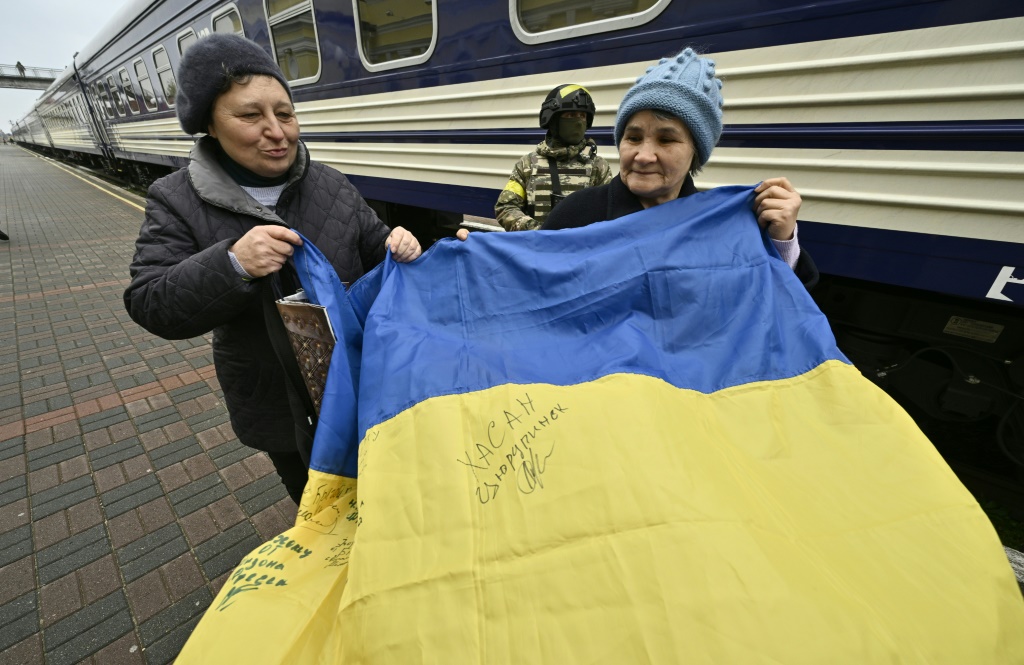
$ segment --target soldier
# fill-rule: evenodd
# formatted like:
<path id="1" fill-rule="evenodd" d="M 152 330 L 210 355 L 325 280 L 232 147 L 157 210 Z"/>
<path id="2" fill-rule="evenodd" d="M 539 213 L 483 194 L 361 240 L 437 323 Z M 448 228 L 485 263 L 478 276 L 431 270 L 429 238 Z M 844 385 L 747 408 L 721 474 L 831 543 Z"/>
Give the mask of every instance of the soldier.
<path id="1" fill-rule="evenodd" d="M 610 168 L 604 159 L 596 155 L 597 147 L 593 140 L 585 137 L 585 131 L 592 126 L 596 108 L 588 91 L 581 86 L 565 84 L 557 87 L 548 94 L 540 109 L 539 126 L 547 130 L 547 135 L 535 150 L 518 161 L 495 206 L 496 220 L 508 231 L 539 229 L 549 212 L 561 199 L 578 190 L 607 183 L 611 178 Z"/>

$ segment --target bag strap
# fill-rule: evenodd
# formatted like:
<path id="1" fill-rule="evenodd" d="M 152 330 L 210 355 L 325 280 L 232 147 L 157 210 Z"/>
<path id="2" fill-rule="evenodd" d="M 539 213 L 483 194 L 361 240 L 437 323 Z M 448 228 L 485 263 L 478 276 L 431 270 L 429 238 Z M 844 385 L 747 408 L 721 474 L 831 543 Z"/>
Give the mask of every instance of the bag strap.
<path id="1" fill-rule="evenodd" d="M 261 287 L 265 325 L 271 345 L 287 379 L 292 398 L 289 402 L 297 428 L 309 441 L 301 441 L 297 436 L 296 443 L 300 454 L 308 466 L 318 419 L 313 402 L 301 373 L 298 362 L 276 304 L 279 295 L 275 293 L 274 281 L 281 282 L 280 277 L 275 274 L 263 279 Z"/>

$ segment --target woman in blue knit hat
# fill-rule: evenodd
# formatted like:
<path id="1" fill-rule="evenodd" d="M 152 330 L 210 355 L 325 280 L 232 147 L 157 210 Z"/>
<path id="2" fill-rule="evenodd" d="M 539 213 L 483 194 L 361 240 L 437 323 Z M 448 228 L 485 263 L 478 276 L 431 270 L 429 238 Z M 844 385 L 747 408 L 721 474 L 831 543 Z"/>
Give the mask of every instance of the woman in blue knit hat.
<path id="1" fill-rule="evenodd" d="M 198 40 L 184 55 L 178 69 L 177 117 L 185 134 L 203 134 L 192 148 L 188 166 L 155 182 L 149 189 L 146 211 L 130 270 L 131 280 L 123 299 L 133 321 L 164 339 L 185 339 L 213 332 L 213 360 L 233 430 L 243 444 L 267 452 L 290 496 L 298 503 L 304 489 L 315 414 L 307 394 L 288 380 L 299 374 L 273 300 L 296 292 L 299 282 L 287 261 L 304 235 L 330 260 L 342 281 L 352 282 L 383 260 L 389 250 L 397 261 L 411 261 L 420 255 L 420 245 L 410 231 L 385 226 L 342 173 L 313 161 L 301 141 L 289 84 L 277 63 L 261 45 L 237 35 L 215 34 Z"/>
<path id="2" fill-rule="evenodd" d="M 626 94 L 618 110 L 614 133 L 620 156 L 620 172 L 608 185 L 582 190 L 571 195 L 550 213 L 542 228 L 547 230 L 580 227 L 596 222 L 617 218 L 697 192 L 692 179 L 708 160 L 722 133 L 722 111 L 721 80 L 715 77 L 715 63 L 687 48 L 673 58 L 663 59 L 647 71 Z M 766 230 L 782 257 L 795 271 L 805 285 L 810 288 L 818 281 L 818 272 L 809 255 L 801 251 L 797 240 L 796 221 L 801 202 L 800 197 L 787 178 L 768 178 L 757 187 L 754 207 L 759 225 Z"/>

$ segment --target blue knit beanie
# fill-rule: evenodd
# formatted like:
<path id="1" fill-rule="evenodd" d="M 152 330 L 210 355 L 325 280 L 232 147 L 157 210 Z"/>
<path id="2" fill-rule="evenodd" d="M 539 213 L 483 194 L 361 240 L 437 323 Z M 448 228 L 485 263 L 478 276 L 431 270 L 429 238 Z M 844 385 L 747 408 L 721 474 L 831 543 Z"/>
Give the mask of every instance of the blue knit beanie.
<path id="1" fill-rule="evenodd" d="M 214 102 L 231 76 L 266 75 L 277 79 L 291 98 L 290 88 L 279 66 L 267 52 L 255 42 L 235 34 L 215 33 L 200 39 L 190 46 L 181 59 L 177 73 L 178 90 L 176 100 L 176 113 L 182 129 L 189 134 L 207 133 Z"/>
<path id="2" fill-rule="evenodd" d="M 643 110 L 657 110 L 679 118 L 685 125 L 694 139 L 699 167 L 703 166 L 708 160 L 722 133 L 722 109 L 721 80 L 715 77 L 715 64 L 712 60 L 699 56 L 689 47 L 673 58 L 662 58 L 658 64 L 648 68 L 646 72 L 626 94 L 618 110 L 614 133 L 616 145 L 620 144 L 627 121 L 636 113 Z"/>

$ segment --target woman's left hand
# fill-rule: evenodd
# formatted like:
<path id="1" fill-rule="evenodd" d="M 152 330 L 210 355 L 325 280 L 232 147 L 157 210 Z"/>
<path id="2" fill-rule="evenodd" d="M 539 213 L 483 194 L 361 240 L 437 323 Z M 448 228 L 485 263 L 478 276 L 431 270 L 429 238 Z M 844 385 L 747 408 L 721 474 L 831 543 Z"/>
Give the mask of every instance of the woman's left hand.
<path id="1" fill-rule="evenodd" d="M 403 263 L 411 262 L 420 256 L 422 252 L 421 246 L 418 241 L 412 233 L 402 227 L 395 227 L 388 236 L 385 241 L 385 245 L 389 248 L 395 261 Z"/>
<path id="2" fill-rule="evenodd" d="M 797 218 L 802 200 L 799 194 L 788 180 L 783 177 L 765 179 L 754 191 L 757 195 L 753 207 L 759 226 L 763 229 L 767 229 L 768 235 L 774 240 L 791 240 L 794 236 Z"/>

